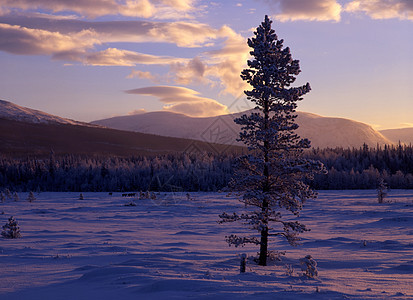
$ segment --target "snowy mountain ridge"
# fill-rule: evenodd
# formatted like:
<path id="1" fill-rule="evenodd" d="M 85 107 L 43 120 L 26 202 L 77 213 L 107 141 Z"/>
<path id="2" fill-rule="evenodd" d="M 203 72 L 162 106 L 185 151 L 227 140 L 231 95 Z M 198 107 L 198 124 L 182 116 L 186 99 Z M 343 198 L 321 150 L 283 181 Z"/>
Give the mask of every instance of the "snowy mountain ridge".
<path id="1" fill-rule="evenodd" d="M 186 115 L 162 111 L 134 115 L 122 116 L 94 121 L 92 123 L 116 129 L 183 138 L 186 138 L 210 142 L 235 145 L 243 145 L 236 141 L 240 130 L 240 126 L 234 123 L 234 119 L 245 113 L 243 112 L 213 117 L 199 118 L 190 117 Z M 369 125 L 359 122 L 343 118 L 327 117 L 320 116 L 312 113 L 302 112 L 298 112 L 297 122 L 300 127 L 297 131 L 300 136 L 307 138 L 312 142 L 312 146 L 322 148 L 333 147 L 361 147 L 364 143 L 372 147 L 376 147 L 377 145 L 392 144 L 392 142 Z"/>
<path id="2" fill-rule="evenodd" d="M 99 120 L 89 123 L 81 122 L 57 116 L 33 109 L 20 106 L 5 100 L 0 100 L 0 118 L 38 124 L 63 124 L 93 127 L 104 127 L 122 130 L 172 137 L 199 140 L 204 142 L 234 145 L 243 145 L 236 141 L 241 128 L 233 120 L 246 112 L 211 117 L 197 118 L 177 113 L 162 111 L 150 112 L 142 114 L 122 116 Z M 374 148 L 378 145 L 397 143 L 397 138 L 404 142 L 399 136 L 395 137 L 386 131 L 378 132 L 369 125 L 344 118 L 325 117 L 305 112 L 298 112 L 297 122 L 300 126 L 297 131 L 300 136 L 310 139 L 313 147 L 325 148 L 344 147 L 361 147 L 364 143 Z M 411 136 L 409 130 L 406 136 Z"/>
<path id="3" fill-rule="evenodd" d="M 380 133 L 381 133 L 394 143 L 396 144 L 400 143 L 408 145 L 413 143 L 413 127 L 408 127 L 406 128 L 391 129 L 381 130 Z"/>
<path id="4" fill-rule="evenodd" d="M 8 101 L 0 100 L 0 118 L 18 121 L 41 124 L 65 124 L 85 126 L 91 126 L 95 127 L 97 126 L 88 123 L 76 121 L 70 119 L 64 118 L 46 113 L 41 111 L 29 108 L 20 106 Z"/>

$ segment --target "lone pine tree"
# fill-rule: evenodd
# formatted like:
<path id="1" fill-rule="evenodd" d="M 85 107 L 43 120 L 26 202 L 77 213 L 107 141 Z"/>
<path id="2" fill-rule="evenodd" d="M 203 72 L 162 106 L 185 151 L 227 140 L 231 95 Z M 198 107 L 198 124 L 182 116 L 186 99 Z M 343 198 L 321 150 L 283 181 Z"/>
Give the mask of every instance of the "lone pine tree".
<path id="1" fill-rule="evenodd" d="M 250 243 L 260 245 L 259 264 L 265 266 L 267 262 L 268 248 L 268 237 L 273 236 L 285 237 L 290 244 L 296 246 L 299 240 L 298 234 L 307 230 L 305 226 L 297 221 L 283 221 L 282 213 L 288 212 L 298 216 L 304 202 L 309 199 L 318 196 L 306 183 L 306 179 L 312 179 L 314 173 L 323 171 L 325 167 L 319 162 L 302 158 L 301 154 L 306 149 L 310 148 L 310 140 L 302 139 L 294 132 L 299 126 L 295 123 L 297 103 L 303 95 L 310 91 L 310 84 L 297 87 L 290 87 L 300 72 L 299 60 L 293 60 L 288 47 L 283 48 L 283 39 L 279 40 L 271 27 L 272 21 L 265 15 L 265 20 L 257 29 L 254 37 L 248 40 L 248 45 L 253 49 L 250 53 L 252 58 L 247 61 L 248 68 L 242 71 L 241 78 L 250 84 L 253 89 L 244 91 L 249 100 L 256 104 L 255 110 L 234 120 L 242 127 L 238 140 L 244 142 L 248 147 L 250 153 L 239 158 L 236 173 L 230 185 L 233 190 L 240 191 L 242 196 L 241 200 L 246 206 L 255 207 L 254 212 L 239 214 L 235 213 L 231 214 L 224 213 L 220 215 L 220 223 L 240 221 L 250 225 L 253 230 L 257 230 L 259 236 L 240 237 L 235 235 L 226 236 L 226 240 L 230 245 L 241 246 Z"/>

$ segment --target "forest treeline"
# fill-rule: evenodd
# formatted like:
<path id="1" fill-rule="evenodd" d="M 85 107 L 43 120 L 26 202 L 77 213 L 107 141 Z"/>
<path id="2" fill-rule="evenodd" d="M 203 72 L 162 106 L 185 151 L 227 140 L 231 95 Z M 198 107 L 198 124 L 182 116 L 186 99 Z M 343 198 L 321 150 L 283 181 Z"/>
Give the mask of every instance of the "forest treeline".
<path id="1" fill-rule="evenodd" d="M 169 154 L 153 156 L 142 156 L 125 158 L 117 157 L 94 157 L 69 155 L 58 157 L 51 156 L 47 159 L 28 158 L 20 160 L 0 156 L 0 191 L 6 189 L 13 191 L 71 191 L 76 192 L 103 191 L 216 191 L 225 188 L 232 177 L 234 165 L 236 158 L 235 154 L 198 153 L 191 153 Z M 356 149 L 313 149 L 305 153 L 306 158 L 321 160 L 325 165 L 329 173 L 316 175 L 311 185 L 316 189 L 375 189 L 381 177 L 392 189 L 413 189 L 413 147 L 400 145 L 371 149 L 366 146 Z"/>

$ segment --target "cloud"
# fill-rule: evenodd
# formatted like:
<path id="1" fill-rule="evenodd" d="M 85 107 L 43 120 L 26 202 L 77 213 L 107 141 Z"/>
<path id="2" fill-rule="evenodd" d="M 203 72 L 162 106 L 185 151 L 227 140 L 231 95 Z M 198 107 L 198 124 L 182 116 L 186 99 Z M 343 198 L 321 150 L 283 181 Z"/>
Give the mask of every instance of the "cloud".
<path id="1" fill-rule="evenodd" d="M 362 1 L 353 1 L 347 4 L 345 8 L 347 12 L 363 12 L 365 13 L 374 19 L 385 19 L 396 18 L 404 20 L 413 20 L 413 0 L 364 0 Z"/>
<path id="2" fill-rule="evenodd" d="M 72 16 L 51 16 L 43 14 L 34 14 L 28 15 L 13 14 L 0 17 L 0 23 L 17 26 L 22 30 L 40 30 L 51 35 L 58 35 L 62 38 L 73 39 L 77 37 L 76 42 L 77 46 L 56 52 L 53 41 L 47 44 L 47 51 L 42 51 L 38 46 L 36 53 L 25 53 L 29 54 L 36 54 L 51 55 L 54 59 L 69 62 L 79 62 L 91 66 L 115 66 L 162 65 L 170 68 L 167 76 L 154 78 L 142 73 L 137 73 L 128 75 L 143 78 L 181 85 L 194 84 L 205 84 L 223 89 L 222 93 L 229 93 L 237 97 L 246 86 L 239 76 L 247 61 L 249 49 L 244 38 L 229 27 L 213 28 L 207 24 L 182 22 L 124 21 L 98 21 L 94 22 L 76 19 Z M 187 48 L 206 47 L 214 50 L 200 52 L 193 58 L 184 58 L 154 55 L 110 47 L 112 43 L 127 42 L 136 44 L 152 42 L 163 43 L 172 43 L 178 46 Z M 17 45 L 8 50 L 4 47 L 0 49 L 12 53 L 18 54 L 19 49 L 31 49 L 22 44 L 22 39 L 19 46 Z M 99 51 L 95 51 L 95 44 L 108 47 Z M 30 39 L 25 41 L 26 45 L 34 42 L 40 44 Z M 86 32 L 90 34 L 86 40 Z M 5 44 L 8 38 L 4 38 Z M 85 40 L 80 39 L 84 36 Z"/>
<path id="3" fill-rule="evenodd" d="M 133 94 L 158 97 L 161 102 L 165 103 L 163 110 L 186 114 L 186 115 L 198 117 L 206 117 L 219 115 L 228 113 L 228 110 L 226 106 L 221 104 L 215 100 L 208 98 L 200 97 L 198 92 L 188 88 L 173 86 L 153 86 L 124 91 L 129 94 Z"/>
<path id="4" fill-rule="evenodd" d="M 160 26 L 154 26 L 149 32 L 149 36 L 153 38 L 159 39 L 163 41 L 169 41 L 174 43 L 180 47 L 192 47 L 209 46 L 213 45 L 213 41 L 221 36 L 220 31 L 213 28 L 208 25 L 204 24 L 183 22 L 174 22 L 170 23 L 165 23 Z"/>
<path id="5" fill-rule="evenodd" d="M 217 36 L 223 39 L 217 50 L 205 51 L 193 59 L 186 62 L 179 62 L 171 65 L 170 75 L 176 84 L 183 85 L 187 85 L 193 83 L 201 83 L 216 87 L 222 88 L 222 94 L 231 94 L 238 97 L 248 86 L 240 77 L 240 73 L 246 65 L 246 62 L 249 57 L 249 48 L 244 37 L 236 33 L 230 27 L 224 26 L 218 31 Z"/>
<path id="6" fill-rule="evenodd" d="M 3 7 L 0 6 L 0 16 L 4 15 L 9 13 L 11 11 L 7 8 Z"/>
<path id="7" fill-rule="evenodd" d="M 83 60 L 84 63 L 88 65 L 99 66 L 134 66 L 138 64 L 149 65 L 166 65 L 181 61 L 185 59 L 163 56 L 158 56 L 140 53 L 132 51 L 127 50 L 123 50 L 115 48 L 109 48 L 98 52 L 88 53 Z"/>
<path id="8" fill-rule="evenodd" d="M 55 13 L 68 12 L 73 12 L 83 16 L 94 18 L 101 16 L 112 15 L 121 15 L 131 17 L 142 17 L 147 18 L 151 17 L 160 18 L 179 18 L 190 17 L 185 13 L 195 9 L 193 0 L 125 0 L 123 1 L 109 0 L 35 0 L 2 0 L 2 6 L 6 9 L 32 10 L 39 9 Z"/>
<path id="9" fill-rule="evenodd" d="M 171 73 L 173 77 L 175 82 L 180 85 L 187 85 L 191 83 L 203 83 L 207 84 L 211 82 L 204 76 L 207 65 L 198 57 L 196 57 L 186 62 L 180 62 L 174 63 L 170 65 Z"/>
<path id="10" fill-rule="evenodd" d="M 304 0 L 306 1 L 298 0 L 262 0 L 268 3 L 274 12 L 274 17 L 282 22 L 291 21 L 303 20 L 310 21 L 340 21 L 340 17 L 342 9 L 342 6 L 335 0 Z"/>
<path id="11" fill-rule="evenodd" d="M 189 61 L 189 59 L 166 56 L 158 56 L 114 48 L 108 48 L 101 51 L 93 52 L 94 46 L 102 43 L 98 38 L 98 34 L 92 30 L 82 30 L 78 32 L 64 34 L 57 32 L 53 32 L 40 29 L 35 29 L 0 23 L 0 51 L 21 55 L 50 55 L 53 59 L 60 60 L 81 62 L 86 65 L 99 66 L 134 66 L 139 64 L 146 65 L 164 65 L 168 66 L 172 64 L 185 63 Z"/>
<path id="12" fill-rule="evenodd" d="M 67 52 L 81 52 L 86 49 L 92 48 L 96 44 L 100 43 L 95 37 L 95 33 L 90 30 L 85 30 L 69 35 L 65 35 L 58 32 L 52 32 L 38 29 L 25 28 L 17 25 L 1 24 L 0 22 L 0 50 L 14 54 L 27 55 L 54 55 Z"/>
<path id="13" fill-rule="evenodd" d="M 204 101 L 196 103 L 179 103 L 166 106 L 163 107 L 163 110 L 179 113 L 194 117 L 208 117 L 220 115 L 227 114 L 229 113 L 227 107 L 213 100 L 209 101 Z"/>
<path id="14" fill-rule="evenodd" d="M 90 30 L 94 31 L 99 39 L 103 43 L 128 42 L 135 43 L 155 42 L 158 43 L 170 43 L 175 44 L 179 47 L 186 47 L 191 48 L 209 46 L 213 45 L 216 40 L 223 37 L 224 30 L 213 28 L 207 24 L 183 22 L 165 22 L 143 21 L 130 20 L 126 21 L 98 21 L 94 22 L 81 20 L 70 18 L 57 18 L 53 16 L 35 14 L 33 15 L 14 15 L 0 16 L 0 23 L 14 25 L 18 25 L 24 27 L 68 34 L 85 30 Z"/>
<path id="15" fill-rule="evenodd" d="M 67 18 L 58 19 L 41 16 L 26 17 L 13 15 L 0 17 L 0 22 L 7 22 L 11 24 L 3 24 L 0 33 L 0 50 L 16 54 L 52 55 L 53 59 L 69 62 L 80 62 L 86 65 L 95 66 L 123 66 L 150 65 L 161 65 L 170 67 L 169 77 L 163 77 L 169 82 L 181 85 L 202 83 L 222 87 L 224 92 L 238 96 L 245 86 L 239 75 L 243 68 L 248 57 L 249 50 L 243 37 L 225 25 L 217 30 L 205 24 L 193 24 L 182 22 L 149 22 L 133 21 L 91 22 Z M 94 45 L 106 45 L 114 42 L 132 42 L 136 43 L 155 42 L 168 42 L 184 47 L 213 46 L 217 50 L 202 52 L 192 59 L 166 56 L 159 56 L 111 47 L 100 51 L 95 51 Z M 129 76 L 151 79 L 156 82 L 163 78 L 154 79 L 143 73 L 136 73 Z M 45 36 L 50 36 L 46 43 Z"/>
<path id="16" fill-rule="evenodd" d="M 159 78 L 151 73 L 146 71 L 134 70 L 130 71 L 132 72 L 125 78 L 131 79 L 134 78 L 147 79 L 153 82 L 158 83 L 160 82 Z"/>
<path id="17" fill-rule="evenodd" d="M 403 123 L 399 124 L 403 127 L 404 127 L 408 128 L 413 127 L 413 123 Z"/>
<path id="18" fill-rule="evenodd" d="M 230 27 L 223 27 L 221 30 L 221 34 L 227 37 L 224 43 L 224 46 L 219 49 L 206 52 L 205 55 L 208 65 L 205 72 L 206 76 L 219 79 L 220 84 L 224 88 L 223 93 L 231 94 L 238 97 L 248 86 L 248 84 L 240 78 L 240 74 L 246 65 L 246 62 L 249 57 L 250 48 L 247 46 L 246 39 L 239 34 L 235 33 Z"/>
<path id="19" fill-rule="evenodd" d="M 138 109 L 128 112 L 128 115 L 136 115 L 143 114 L 147 112 L 144 108 L 140 108 L 142 109 Z"/>

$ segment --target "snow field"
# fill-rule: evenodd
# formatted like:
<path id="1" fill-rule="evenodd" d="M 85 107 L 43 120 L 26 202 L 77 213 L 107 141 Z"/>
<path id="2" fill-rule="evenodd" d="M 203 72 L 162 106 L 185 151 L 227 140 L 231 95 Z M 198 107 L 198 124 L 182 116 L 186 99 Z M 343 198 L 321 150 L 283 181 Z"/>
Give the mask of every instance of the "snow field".
<path id="1" fill-rule="evenodd" d="M 19 193 L 19 202 L 8 200 L 0 205 L 0 226 L 4 225 L 11 215 L 19 222 L 22 239 L 0 239 L 0 299 L 158 299 L 214 299 L 239 297 L 249 299 L 344 299 L 412 299 L 413 292 L 413 191 L 391 190 L 385 204 L 378 204 L 376 190 L 361 191 L 321 191 L 317 200 L 307 201 L 299 219 L 312 230 L 301 235 L 302 245 L 294 249 L 281 239 L 271 239 L 270 250 L 287 251 L 281 262 L 277 261 L 266 267 L 257 266 L 252 259 L 259 248 L 251 246 L 240 248 L 228 247 L 224 236 L 234 233 L 253 233 L 240 223 L 218 224 L 218 215 L 223 212 L 241 212 L 246 208 L 234 198 L 220 193 L 190 193 L 190 199 L 183 193 L 161 193 L 156 199 L 134 200 L 137 206 L 124 206 L 131 200 L 115 192 L 112 197 L 105 193 L 83 193 L 84 200 L 79 200 L 79 193 L 47 193 L 35 194 L 36 200 L 28 202 L 26 193 Z M 319 278 L 309 279 L 302 275 L 299 259 L 311 255 L 317 262 Z M 240 253 L 248 253 L 247 273 L 239 274 Z"/>

